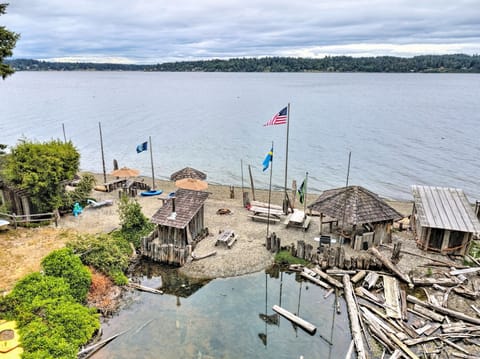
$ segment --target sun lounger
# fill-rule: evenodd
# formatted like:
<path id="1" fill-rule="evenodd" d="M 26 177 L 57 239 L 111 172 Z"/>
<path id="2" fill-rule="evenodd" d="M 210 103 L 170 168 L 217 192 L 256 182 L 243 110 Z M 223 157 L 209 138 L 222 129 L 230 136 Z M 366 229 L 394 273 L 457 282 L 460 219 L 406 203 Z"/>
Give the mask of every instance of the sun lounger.
<path id="1" fill-rule="evenodd" d="M 87 204 L 88 202 L 89 207 L 94 208 L 100 208 L 100 207 L 113 205 L 113 200 L 106 200 L 98 202 L 95 202 L 97 201 L 91 199 L 87 199 Z"/>

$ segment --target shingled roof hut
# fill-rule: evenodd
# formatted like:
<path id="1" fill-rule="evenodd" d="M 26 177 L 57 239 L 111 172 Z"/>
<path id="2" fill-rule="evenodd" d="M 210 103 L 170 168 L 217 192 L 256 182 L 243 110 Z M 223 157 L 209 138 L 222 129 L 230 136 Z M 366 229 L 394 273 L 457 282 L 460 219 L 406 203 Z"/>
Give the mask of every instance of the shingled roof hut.
<path id="1" fill-rule="evenodd" d="M 366 249 L 373 245 L 391 241 L 391 229 L 394 220 L 403 218 L 403 215 L 398 212 L 384 201 L 376 194 L 360 186 L 349 186 L 325 191 L 307 208 L 320 212 L 320 227 L 322 232 L 322 224 L 323 217 L 327 216 L 339 223 L 344 232 L 340 234 L 349 241 L 355 249 Z M 347 227 L 351 228 L 351 232 L 347 231 Z"/>
<path id="2" fill-rule="evenodd" d="M 469 203 L 465 194 L 461 189 L 434 187 L 415 185 L 411 187 L 414 199 L 414 204 L 411 222 L 412 229 L 418 246 L 425 250 L 437 251 L 446 254 L 456 254 L 465 255 L 473 236 L 480 236 L 480 223 L 473 209 L 473 206 Z"/>
<path id="3" fill-rule="evenodd" d="M 206 180 L 207 176 L 206 174 L 196 169 L 190 167 L 186 167 L 182 169 L 171 174 L 170 178 L 172 181 L 176 181 L 181 179 L 188 178 L 196 179 L 201 180 Z"/>
<path id="4" fill-rule="evenodd" d="M 142 242 L 141 251 L 143 255 L 155 261 L 160 262 L 177 265 L 183 265 L 191 255 L 195 245 L 199 241 L 205 236 L 207 231 L 204 225 L 204 204 L 209 194 L 208 192 L 196 191 L 183 189 L 179 189 L 175 192 L 175 196 L 170 199 L 152 216 L 151 220 L 156 226 L 153 232 L 147 237 L 143 238 Z"/>

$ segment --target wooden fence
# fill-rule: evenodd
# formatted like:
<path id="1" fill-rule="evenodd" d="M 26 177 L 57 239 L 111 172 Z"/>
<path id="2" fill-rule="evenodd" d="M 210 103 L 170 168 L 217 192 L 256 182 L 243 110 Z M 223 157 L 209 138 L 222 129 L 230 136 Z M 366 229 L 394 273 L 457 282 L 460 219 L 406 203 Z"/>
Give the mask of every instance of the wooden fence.
<path id="1" fill-rule="evenodd" d="M 33 214 L 25 215 L 18 215 L 14 214 L 0 213 L 0 218 L 4 218 L 10 222 L 10 225 L 13 225 L 17 230 L 18 225 L 25 224 L 37 223 L 42 222 L 55 222 L 55 226 L 59 225 L 58 224 L 58 215 L 52 211 L 48 213 Z"/>

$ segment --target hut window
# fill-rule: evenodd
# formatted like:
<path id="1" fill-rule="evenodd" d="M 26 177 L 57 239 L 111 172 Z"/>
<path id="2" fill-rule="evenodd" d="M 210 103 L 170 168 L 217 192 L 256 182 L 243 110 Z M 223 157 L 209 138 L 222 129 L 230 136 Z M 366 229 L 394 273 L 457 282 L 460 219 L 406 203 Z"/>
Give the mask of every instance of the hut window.
<path id="1" fill-rule="evenodd" d="M 431 248 L 441 249 L 442 243 L 443 241 L 444 231 L 445 230 L 436 228 L 432 228 L 431 231 L 430 238 L 428 246 Z"/>

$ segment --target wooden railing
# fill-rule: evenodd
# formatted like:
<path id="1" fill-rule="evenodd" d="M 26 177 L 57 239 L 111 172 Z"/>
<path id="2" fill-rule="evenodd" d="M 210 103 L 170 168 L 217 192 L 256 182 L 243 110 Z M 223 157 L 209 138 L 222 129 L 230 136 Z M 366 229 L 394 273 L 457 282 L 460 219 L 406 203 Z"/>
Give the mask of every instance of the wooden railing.
<path id="1" fill-rule="evenodd" d="M 45 213 L 25 215 L 18 215 L 14 214 L 0 213 L 0 218 L 3 218 L 9 221 L 11 225 L 13 225 L 16 230 L 19 224 L 26 224 L 42 222 L 55 222 L 56 227 L 58 224 L 58 215 L 53 212 L 48 212 L 50 213 Z"/>

